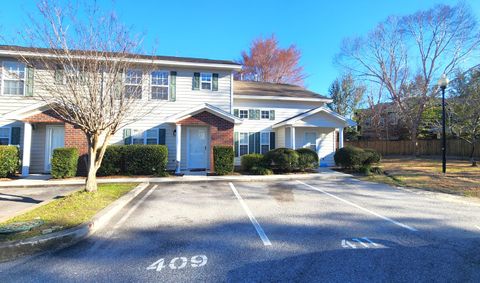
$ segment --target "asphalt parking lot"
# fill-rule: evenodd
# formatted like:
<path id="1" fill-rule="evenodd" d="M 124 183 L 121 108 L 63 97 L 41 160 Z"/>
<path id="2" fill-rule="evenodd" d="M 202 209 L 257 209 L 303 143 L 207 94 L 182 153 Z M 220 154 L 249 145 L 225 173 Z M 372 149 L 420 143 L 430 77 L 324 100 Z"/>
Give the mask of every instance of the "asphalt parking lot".
<path id="1" fill-rule="evenodd" d="M 175 184 L 152 184 L 120 213 L 108 227 L 89 239 L 66 249 L 10 263 L 0 264 L 0 277 L 7 282 L 66 282 L 190 282 L 194 281 L 211 282 L 389 282 L 437 281 L 442 282 L 480 282 L 480 206 L 472 202 L 452 202 L 389 187 L 350 179 L 336 181 L 314 180 L 271 182 L 222 182 Z"/>

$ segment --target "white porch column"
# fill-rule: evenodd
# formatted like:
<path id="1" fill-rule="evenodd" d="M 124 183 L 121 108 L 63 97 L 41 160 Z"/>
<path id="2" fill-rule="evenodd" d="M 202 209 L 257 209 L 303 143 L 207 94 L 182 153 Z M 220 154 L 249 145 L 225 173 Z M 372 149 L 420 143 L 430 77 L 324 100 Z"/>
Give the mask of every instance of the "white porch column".
<path id="1" fill-rule="evenodd" d="M 177 124 L 176 127 L 176 171 L 174 172 L 179 173 L 180 173 L 181 157 L 181 124 Z"/>
<path id="2" fill-rule="evenodd" d="M 344 146 L 344 133 L 343 135 L 344 128 L 342 127 L 343 128 L 339 128 L 339 148 L 343 148 Z"/>
<path id="3" fill-rule="evenodd" d="M 24 134 L 23 147 L 22 164 L 22 168 L 21 175 L 25 177 L 29 175 L 30 160 L 31 150 L 32 130 L 32 125 L 29 123 L 24 123 Z"/>
<path id="4" fill-rule="evenodd" d="M 291 140 L 291 147 L 292 149 L 296 149 L 295 140 L 295 127 L 291 126 L 290 136 Z"/>

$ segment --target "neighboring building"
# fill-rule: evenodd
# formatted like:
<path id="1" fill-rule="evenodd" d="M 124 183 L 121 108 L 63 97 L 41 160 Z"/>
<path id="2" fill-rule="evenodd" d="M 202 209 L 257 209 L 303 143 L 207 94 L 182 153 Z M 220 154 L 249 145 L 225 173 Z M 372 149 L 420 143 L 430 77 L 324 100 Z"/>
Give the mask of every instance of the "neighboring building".
<path id="1" fill-rule="evenodd" d="M 370 108 L 357 110 L 355 114 L 355 118 L 358 124 L 359 137 L 358 138 L 362 140 L 398 140 L 407 139 L 409 136 L 409 132 L 407 127 L 398 114 L 398 111 L 393 103 L 380 103 Z"/>
<path id="2" fill-rule="evenodd" d="M 178 170 L 204 169 L 213 170 L 213 145 L 231 145 L 235 147 L 237 166 L 241 155 L 254 152 L 263 153 L 278 146 L 292 148 L 309 147 L 317 151 L 321 160 L 320 165 L 333 165 L 333 154 L 335 150 L 335 131 L 339 132 L 339 145 L 343 146 L 343 128 L 352 124 L 349 120 L 329 110 L 325 105 L 332 100 L 297 86 L 254 82 L 233 81 L 233 73 L 242 67 L 233 61 L 161 56 L 143 56 L 156 66 L 158 71 L 134 74 L 127 69 L 126 78 L 131 75 L 142 76 L 147 82 L 142 84 L 141 100 L 146 101 L 155 109 L 138 121 L 119 131 L 111 140 L 111 144 L 164 144 L 169 147 L 168 168 Z M 77 147 L 82 155 L 86 155 L 86 140 L 84 134 L 78 129 L 58 118 L 49 107 L 38 99 L 38 76 L 52 76 L 52 70 L 26 66 L 15 59 L 21 56 L 26 58 L 51 55 L 47 49 L 12 46 L 0 46 L 0 144 L 20 145 L 22 155 L 22 175 L 33 173 L 49 173 L 52 150 L 58 147 Z M 172 81 L 176 87 L 171 87 Z"/>

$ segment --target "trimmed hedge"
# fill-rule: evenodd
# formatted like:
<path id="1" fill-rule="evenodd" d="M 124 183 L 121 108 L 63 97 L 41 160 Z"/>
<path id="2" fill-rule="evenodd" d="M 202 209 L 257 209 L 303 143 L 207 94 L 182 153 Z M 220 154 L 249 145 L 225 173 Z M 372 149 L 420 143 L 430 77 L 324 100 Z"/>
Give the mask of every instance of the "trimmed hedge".
<path id="1" fill-rule="evenodd" d="M 4 178 L 11 175 L 15 174 L 15 173 L 19 167 L 20 163 L 19 152 L 19 148 L 16 146 L 5 146 L 1 145 L 0 148 L 0 178 Z"/>
<path id="2" fill-rule="evenodd" d="M 51 165 L 51 173 L 52 177 L 56 179 L 63 178 L 74 177 L 76 174 L 79 155 L 77 148 L 57 148 L 53 150 Z"/>
<path id="3" fill-rule="evenodd" d="M 254 154 L 248 154 L 241 156 L 241 165 L 242 171 L 247 172 L 252 172 L 252 168 L 255 167 L 264 167 L 265 164 L 264 159 L 264 155 L 260 154 L 252 153 Z"/>
<path id="4" fill-rule="evenodd" d="M 319 160 L 318 155 L 315 151 L 309 148 L 300 148 L 295 151 L 297 152 L 299 156 L 298 161 L 298 170 L 303 171 L 317 168 L 319 164 Z"/>
<path id="5" fill-rule="evenodd" d="M 264 155 L 264 159 L 266 163 L 267 167 L 273 169 L 273 171 L 284 172 L 292 172 L 297 168 L 298 164 L 299 154 L 295 150 L 287 148 L 278 148 L 268 152 Z"/>
<path id="6" fill-rule="evenodd" d="M 164 145 L 114 145 L 107 147 L 102 164 L 97 173 L 100 176 L 104 176 L 120 174 L 133 175 L 165 175 L 168 158 L 168 148 Z"/>
<path id="7" fill-rule="evenodd" d="M 234 153 L 233 146 L 215 146 L 213 147 L 214 169 L 216 174 L 220 175 L 224 175 L 232 173 L 234 169 Z"/>
<path id="8" fill-rule="evenodd" d="M 370 166 L 375 163 L 379 163 L 382 157 L 375 151 L 370 149 L 366 150 L 357 147 L 349 146 L 345 147 L 337 150 L 334 156 L 335 163 L 343 168 L 359 170 L 359 168 L 366 166 Z"/>
<path id="9" fill-rule="evenodd" d="M 273 173 L 273 171 L 271 169 L 259 166 L 254 166 L 250 169 L 249 173 L 256 175 L 272 175 Z"/>

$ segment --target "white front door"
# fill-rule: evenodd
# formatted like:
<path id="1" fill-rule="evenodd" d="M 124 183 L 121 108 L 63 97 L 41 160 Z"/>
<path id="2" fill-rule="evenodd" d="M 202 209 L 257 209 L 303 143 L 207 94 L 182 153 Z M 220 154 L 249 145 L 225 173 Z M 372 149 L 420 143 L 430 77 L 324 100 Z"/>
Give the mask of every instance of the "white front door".
<path id="1" fill-rule="evenodd" d="M 188 127 L 188 137 L 187 135 L 188 142 L 188 169 L 203 169 L 207 167 L 207 162 L 208 158 L 207 151 L 207 145 L 208 139 L 207 128 L 203 127 Z"/>
<path id="2" fill-rule="evenodd" d="M 51 162 L 53 151 L 56 148 L 64 147 L 64 127 L 62 126 L 46 126 L 46 132 L 45 155 L 45 172 L 50 172 L 51 170 Z"/>

